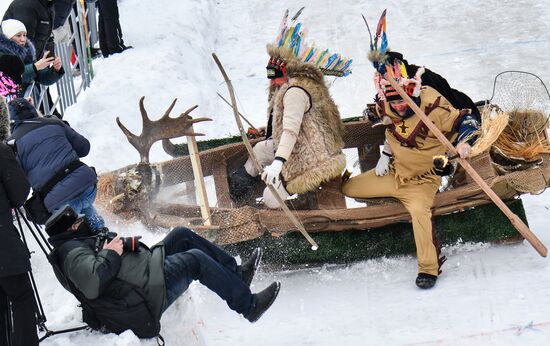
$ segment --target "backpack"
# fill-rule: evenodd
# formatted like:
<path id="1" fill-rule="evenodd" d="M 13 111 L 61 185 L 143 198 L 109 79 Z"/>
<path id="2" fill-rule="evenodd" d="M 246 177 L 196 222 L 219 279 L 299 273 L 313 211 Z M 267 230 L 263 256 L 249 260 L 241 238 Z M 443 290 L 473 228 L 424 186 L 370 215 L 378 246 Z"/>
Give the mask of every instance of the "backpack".
<path id="1" fill-rule="evenodd" d="M 57 251 L 55 249 L 47 256 L 58 280 L 62 285 L 66 289 L 76 297 L 81 304 L 83 322 L 93 329 L 106 333 L 114 333 L 119 334 L 127 330 L 131 330 L 134 334 L 140 338 L 151 338 L 159 336 L 161 327 L 159 319 L 155 317 L 146 299 L 143 289 L 120 280 L 116 279 L 111 284 L 109 288 L 111 292 L 117 292 L 111 296 L 104 295 L 96 299 L 88 299 L 68 280 L 60 269 L 58 263 Z"/>

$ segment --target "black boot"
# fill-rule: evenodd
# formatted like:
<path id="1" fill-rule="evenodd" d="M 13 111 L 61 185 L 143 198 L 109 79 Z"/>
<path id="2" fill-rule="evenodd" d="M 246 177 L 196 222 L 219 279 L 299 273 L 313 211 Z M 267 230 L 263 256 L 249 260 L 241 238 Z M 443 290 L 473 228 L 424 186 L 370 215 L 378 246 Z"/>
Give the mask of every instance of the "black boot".
<path id="1" fill-rule="evenodd" d="M 256 248 L 252 253 L 251 257 L 240 265 L 237 270 L 241 277 L 248 287 L 251 283 L 260 263 L 262 255 L 262 248 Z"/>
<path id="2" fill-rule="evenodd" d="M 437 276 L 429 274 L 423 273 L 419 273 L 416 279 L 416 285 L 420 288 L 425 289 L 429 289 L 435 286 L 435 284 L 437 280 Z"/>
<path id="3" fill-rule="evenodd" d="M 268 310 L 275 300 L 279 292 L 280 288 L 280 282 L 274 282 L 269 286 L 260 292 L 253 295 L 253 305 L 249 314 L 244 317 L 252 323 L 255 322 L 262 316 L 264 312 Z"/>
<path id="4" fill-rule="evenodd" d="M 229 187 L 230 196 L 232 200 L 238 204 L 247 204 L 253 200 L 255 196 L 251 196 L 258 185 L 259 186 L 261 184 L 261 180 L 259 176 L 257 177 L 252 177 L 246 170 L 243 165 L 241 167 L 234 171 L 230 173 L 228 177 Z"/>

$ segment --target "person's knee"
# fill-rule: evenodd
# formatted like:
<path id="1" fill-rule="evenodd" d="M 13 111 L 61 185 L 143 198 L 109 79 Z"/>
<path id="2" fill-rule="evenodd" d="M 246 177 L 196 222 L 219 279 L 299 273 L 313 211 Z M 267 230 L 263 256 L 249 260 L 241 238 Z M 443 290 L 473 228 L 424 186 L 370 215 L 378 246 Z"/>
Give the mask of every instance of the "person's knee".
<path id="1" fill-rule="evenodd" d="M 267 208 L 274 209 L 281 207 L 276 197 L 273 193 L 269 187 L 266 187 L 263 192 L 263 201 Z M 283 185 L 282 182 L 279 181 L 278 185 L 274 187 L 277 193 L 284 202 L 290 195 L 289 194 Z"/>
<path id="2" fill-rule="evenodd" d="M 431 211 L 430 207 L 427 206 L 422 204 L 414 203 L 413 204 L 407 205 L 406 208 L 411 215 L 411 217 L 416 218 L 425 216 L 427 217 L 431 217 Z"/>
<path id="3" fill-rule="evenodd" d="M 196 234 L 188 228 L 187 227 L 179 226 L 181 227 L 177 227 L 170 231 L 169 235 L 172 237 L 176 237 L 179 240 L 185 240 L 193 238 Z"/>

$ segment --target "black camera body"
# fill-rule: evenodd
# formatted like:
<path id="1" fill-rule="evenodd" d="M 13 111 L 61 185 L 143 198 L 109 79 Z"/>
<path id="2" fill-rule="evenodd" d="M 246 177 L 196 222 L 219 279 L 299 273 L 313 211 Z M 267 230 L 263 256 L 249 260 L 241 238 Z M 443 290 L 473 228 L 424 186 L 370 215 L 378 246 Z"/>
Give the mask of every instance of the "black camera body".
<path id="1" fill-rule="evenodd" d="M 108 231 L 108 228 L 105 227 L 97 231 L 96 239 L 96 243 L 95 248 L 96 252 L 98 252 L 102 249 L 105 242 L 108 241 L 112 241 L 117 235 L 117 233 Z M 143 237 L 139 236 L 132 236 L 130 237 L 121 237 L 122 242 L 123 246 L 123 252 L 138 252 L 140 248 L 140 244 L 139 240 Z"/>

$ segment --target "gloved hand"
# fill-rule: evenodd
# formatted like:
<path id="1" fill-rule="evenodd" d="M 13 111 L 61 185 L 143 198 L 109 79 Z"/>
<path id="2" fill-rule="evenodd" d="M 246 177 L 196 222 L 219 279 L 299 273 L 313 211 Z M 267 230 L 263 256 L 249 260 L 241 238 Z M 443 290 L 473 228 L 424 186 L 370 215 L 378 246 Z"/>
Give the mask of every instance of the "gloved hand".
<path id="1" fill-rule="evenodd" d="M 64 27 L 66 26 L 61 26 L 57 28 L 52 30 L 52 32 L 54 37 L 54 41 L 56 44 L 61 43 L 68 43 L 71 35 L 71 32 Z"/>
<path id="2" fill-rule="evenodd" d="M 375 174 L 378 176 L 385 176 L 389 171 L 389 165 L 392 155 L 387 153 L 383 150 L 382 153 L 378 162 L 375 169 Z"/>
<path id="3" fill-rule="evenodd" d="M 283 163 L 283 161 L 277 158 L 275 158 L 275 159 L 269 166 L 265 167 L 262 173 L 261 178 L 266 184 L 270 184 L 275 185 L 280 181 L 279 177 L 282 169 Z"/>
<path id="4" fill-rule="evenodd" d="M 458 153 L 461 158 L 468 158 L 470 155 L 472 148 L 467 142 L 462 142 L 457 145 L 456 149 Z"/>

